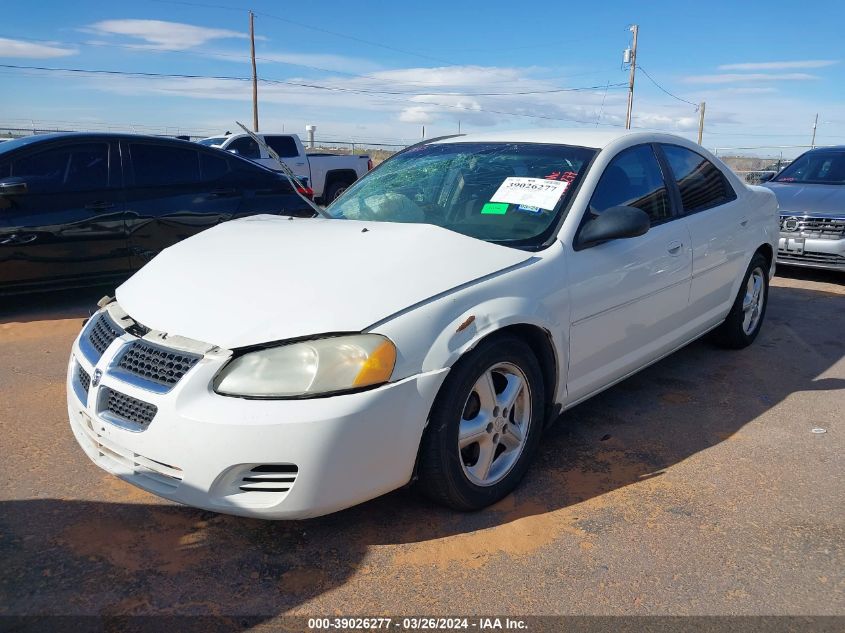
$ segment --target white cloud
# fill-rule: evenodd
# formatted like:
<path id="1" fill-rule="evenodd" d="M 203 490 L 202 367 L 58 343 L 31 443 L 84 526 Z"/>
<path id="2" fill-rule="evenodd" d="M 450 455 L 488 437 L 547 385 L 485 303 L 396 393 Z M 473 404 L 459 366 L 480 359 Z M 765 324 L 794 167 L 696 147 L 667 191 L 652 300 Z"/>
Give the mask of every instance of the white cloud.
<path id="1" fill-rule="evenodd" d="M 399 115 L 399 121 L 408 123 L 423 124 L 431 123 L 436 119 L 430 109 L 423 106 L 412 106 L 402 110 Z"/>
<path id="2" fill-rule="evenodd" d="M 839 60 L 803 60 L 801 61 L 783 61 L 765 62 L 743 63 L 726 64 L 718 66 L 718 70 L 731 71 L 773 70 L 801 69 L 822 68 L 837 64 Z"/>
<path id="3" fill-rule="evenodd" d="M 226 29 L 210 28 L 188 24 L 168 21 L 137 19 L 118 19 L 101 21 L 87 26 L 87 31 L 102 35 L 121 35 L 142 40 L 144 44 L 136 44 L 138 48 L 153 50 L 181 50 L 199 46 L 213 40 L 234 38 L 243 39 L 249 38 L 246 33 Z"/>
<path id="4" fill-rule="evenodd" d="M 4 38 L 0 38 L 0 58 L 17 58 L 44 59 L 71 56 L 79 52 L 75 49 L 67 48 L 49 43 L 43 44 L 11 39 Z"/>
<path id="5" fill-rule="evenodd" d="M 723 74 L 699 75 L 695 75 L 686 77 L 682 80 L 687 83 L 709 84 L 750 82 L 771 81 L 805 81 L 819 79 L 816 75 L 804 73 L 721 73 Z"/>
<path id="6" fill-rule="evenodd" d="M 367 59 L 337 55 L 284 52 L 262 52 L 257 54 L 258 62 L 273 62 L 297 66 L 310 67 L 345 73 L 365 73 L 375 71 L 381 67 Z"/>

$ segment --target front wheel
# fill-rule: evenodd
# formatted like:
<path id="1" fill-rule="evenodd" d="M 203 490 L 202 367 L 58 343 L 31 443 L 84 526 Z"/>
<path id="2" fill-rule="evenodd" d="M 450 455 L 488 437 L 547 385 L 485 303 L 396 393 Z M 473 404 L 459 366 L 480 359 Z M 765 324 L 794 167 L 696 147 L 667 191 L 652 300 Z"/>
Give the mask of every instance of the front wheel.
<path id="1" fill-rule="evenodd" d="M 752 259 L 732 308 L 723 324 L 714 331 L 714 340 L 723 347 L 734 349 L 740 349 L 749 346 L 759 334 L 765 314 L 768 300 L 769 280 L 768 276 L 769 264 L 766 258 L 758 252 Z"/>
<path id="2" fill-rule="evenodd" d="M 511 492 L 525 473 L 536 452 L 542 430 L 545 394 L 540 366 L 529 346 L 516 337 L 502 336 L 483 342 L 453 367 L 436 400 L 421 444 L 418 485 L 425 494 L 434 500 L 459 510 L 476 510 L 496 502 Z"/>

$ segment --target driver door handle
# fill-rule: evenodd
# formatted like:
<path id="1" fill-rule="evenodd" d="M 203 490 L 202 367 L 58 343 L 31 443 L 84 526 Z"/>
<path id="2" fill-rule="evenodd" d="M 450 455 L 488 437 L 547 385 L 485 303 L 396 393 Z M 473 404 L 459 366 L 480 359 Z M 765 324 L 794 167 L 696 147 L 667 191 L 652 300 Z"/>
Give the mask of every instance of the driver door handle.
<path id="1" fill-rule="evenodd" d="M 37 239 L 37 234 L 13 234 L 5 238 L 0 239 L 0 245 L 12 245 L 27 244 L 32 242 Z"/>
<path id="2" fill-rule="evenodd" d="M 679 241 L 672 241 L 667 246 L 667 251 L 672 255 L 678 255 L 683 247 L 683 243 Z"/>

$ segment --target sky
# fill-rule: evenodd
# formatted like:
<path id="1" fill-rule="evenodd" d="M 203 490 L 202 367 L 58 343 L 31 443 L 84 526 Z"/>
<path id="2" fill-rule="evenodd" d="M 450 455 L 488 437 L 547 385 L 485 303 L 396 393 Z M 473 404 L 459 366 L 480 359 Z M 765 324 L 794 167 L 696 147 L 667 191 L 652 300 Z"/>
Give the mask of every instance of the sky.
<path id="1" fill-rule="evenodd" d="M 818 114 L 816 144 L 845 144 L 845 48 L 842 43 L 845 3 L 819 0 L 807 8 L 781 0 L 734 2 L 616 2 L 560 3 L 441 0 L 341 1 L 218 0 L 201 1 L 41 0 L 35 3 L 0 0 L 4 18 L 0 27 L 0 71 L 4 88 L 0 102 L 0 127 L 60 127 L 212 135 L 252 121 L 248 23 L 248 8 L 255 12 L 260 128 L 264 132 L 293 132 L 305 137 L 305 124 L 317 125 L 317 140 L 407 144 L 428 137 L 463 132 L 550 127 L 618 128 L 624 125 L 628 76 L 621 53 L 631 42 L 630 24 L 640 26 L 632 126 L 697 137 L 699 102 L 707 102 L 703 145 L 724 154 L 751 147 L 741 153 L 794 155 L 811 142 L 814 117 Z M 41 68 L 108 72 L 60 72 Z"/>

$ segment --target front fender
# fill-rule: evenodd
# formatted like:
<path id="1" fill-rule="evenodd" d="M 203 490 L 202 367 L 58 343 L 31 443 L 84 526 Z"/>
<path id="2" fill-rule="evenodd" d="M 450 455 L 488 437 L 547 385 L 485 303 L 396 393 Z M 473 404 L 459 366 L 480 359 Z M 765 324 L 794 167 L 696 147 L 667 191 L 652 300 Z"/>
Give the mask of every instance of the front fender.
<path id="1" fill-rule="evenodd" d="M 392 380 L 400 380 L 414 374 L 450 367 L 486 337 L 509 326 L 518 325 L 534 326 L 547 333 L 551 341 L 557 363 L 558 386 L 555 401 L 561 402 L 567 369 L 569 322 L 569 292 L 560 278 L 562 259 L 551 257 L 537 259 L 532 265 L 521 267 L 480 283 L 426 303 L 380 324 L 370 331 L 387 336 L 397 345 L 397 361 Z"/>

